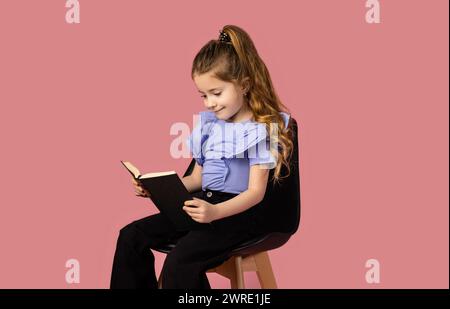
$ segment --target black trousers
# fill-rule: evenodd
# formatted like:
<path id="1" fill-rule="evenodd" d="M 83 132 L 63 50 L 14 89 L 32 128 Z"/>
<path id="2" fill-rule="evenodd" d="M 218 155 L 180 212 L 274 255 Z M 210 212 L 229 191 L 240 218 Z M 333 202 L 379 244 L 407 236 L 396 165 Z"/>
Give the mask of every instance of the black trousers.
<path id="1" fill-rule="evenodd" d="M 162 268 L 162 288 L 203 289 L 209 289 L 210 285 L 206 275 L 206 271 L 223 263 L 228 257 L 228 253 L 239 244 L 259 235 L 255 204 L 255 206 L 241 213 L 212 222 L 208 227 L 202 230 L 184 231 L 177 231 L 170 221 L 163 214 L 155 214 L 130 223 L 120 230 L 114 257 L 110 286 L 112 289 L 123 288 L 157 288 L 157 279 L 154 267 L 154 255 L 150 248 L 155 248 L 167 243 L 176 242 L 176 246 L 167 255 Z M 206 190 L 196 196 L 214 204 L 227 200 L 237 195 L 218 191 Z"/>

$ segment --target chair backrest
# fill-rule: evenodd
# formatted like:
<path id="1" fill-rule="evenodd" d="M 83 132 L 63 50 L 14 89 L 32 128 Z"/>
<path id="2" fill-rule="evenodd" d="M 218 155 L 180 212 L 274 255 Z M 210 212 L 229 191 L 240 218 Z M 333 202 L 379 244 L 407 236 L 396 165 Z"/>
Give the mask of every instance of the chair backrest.
<path id="1" fill-rule="evenodd" d="M 298 128 L 296 120 L 290 116 L 289 127 L 292 131 L 293 143 L 293 151 L 290 162 L 290 173 L 288 177 L 282 179 L 279 184 L 270 181 L 274 173 L 274 169 L 271 169 L 269 176 L 269 181 L 263 201 L 254 207 L 258 207 L 258 215 L 261 225 L 266 233 L 281 233 L 294 234 L 299 227 L 301 211 L 300 190 L 299 164 L 298 143 Z M 195 159 L 192 159 L 183 177 L 187 176 L 191 174 L 195 165 Z M 287 169 L 284 165 L 281 170 L 281 175 L 287 175 Z"/>
<path id="2" fill-rule="evenodd" d="M 262 202 L 256 207 L 261 207 L 259 211 L 261 223 L 266 232 L 278 232 L 292 234 L 296 232 L 299 226 L 301 210 L 300 191 L 299 163 L 298 140 L 298 128 L 296 120 L 291 117 L 289 121 L 289 127 L 292 131 L 293 150 L 291 158 L 289 162 L 290 166 L 290 173 L 288 177 L 281 179 L 280 183 L 274 183 L 270 181 L 274 173 L 275 168 L 271 170 L 269 176 L 269 182 L 267 186 L 265 196 Z M 281 175 L 287 175 L 287 168 L 282 165 Z"/>

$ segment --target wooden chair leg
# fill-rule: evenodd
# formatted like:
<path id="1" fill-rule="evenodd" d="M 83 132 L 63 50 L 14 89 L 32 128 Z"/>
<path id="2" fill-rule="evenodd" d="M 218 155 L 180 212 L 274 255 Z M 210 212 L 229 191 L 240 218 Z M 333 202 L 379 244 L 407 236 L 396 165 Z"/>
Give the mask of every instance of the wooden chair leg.
<path id="1" fill-rule="evenodd" d="M 231 275 L 227 278 L 230 280 L 230 288 L 233 289 L 238 289 L 238 285 L 237 276 L 236 278 L 235 274 L 229 274 Z"/>
<path id="2" fill-rule="evenodd" d="M 277 287 L 276 281 L 271 265 L 268 252 L 266 251 L 255 254 L 254 257 L 257 271 L 257 275 L 262 289 L 276 289 Z"/>
<path id="3" fill-rule="evenodd" d="M 244 276 L 244 274 L 242 266 L 242 256 L 237 256 L 234 258 L 235 266 L 235 271 L 237 283 L 237 288 L 240 289 L 245 289 Z"/>
<path id="4" fill-rule="evenodd" d="M 207 270 L 210 272 L 214 272 L 227 278 L 230 280 L 231 289 L 241 289 L 245 288 L 244 281 L 242 262 L 242 256 L 236 256 L 230 258 L 219 266 L 215 268 Z"/>
<path id="5" fill-rule="evenodd" d="M 160 274 L 158 278 L 158 289 L 162 289 L 162 275 Z"/>
<path id="6" fill-rule="evenodd" d="M 231 289 L 245 289 L 243 262 L 242 256 L 236 256 L 231 258 L 218 267 L 208 270 L 208 272 L 215 272 L 229 279 L 230 281 Z M 253 255 L 251 257 L 254 263 L 251 269 L 256 271 L 262 289 L 276 289 L 277 287 L 276 281 L 267 250 Z M 158 288 L 162 289 L 162 277 L 160 273 L 158 280 Z"/>

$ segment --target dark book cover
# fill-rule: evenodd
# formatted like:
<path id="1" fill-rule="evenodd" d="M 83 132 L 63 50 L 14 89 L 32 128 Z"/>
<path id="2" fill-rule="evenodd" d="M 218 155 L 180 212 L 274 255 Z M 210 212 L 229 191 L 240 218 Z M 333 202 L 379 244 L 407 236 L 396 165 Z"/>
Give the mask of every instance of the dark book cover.
<path id="1" fill-rule="evenodd" d="M 137 168 L 129 162 L 120 161 L 124 165 L 137 181 L 141 183 L 142 187 L 150 193 L 150 198 L 162 214 L 168 217 L 170 221 L 174 224 L 177 230 L 191 230 L 204 228 L 208 225 L 194 221 L 182 208 L 186 200 L 191 200 L 193 199 L 176 172 L 172 171 L 168 172 L 141 174 Z"/>

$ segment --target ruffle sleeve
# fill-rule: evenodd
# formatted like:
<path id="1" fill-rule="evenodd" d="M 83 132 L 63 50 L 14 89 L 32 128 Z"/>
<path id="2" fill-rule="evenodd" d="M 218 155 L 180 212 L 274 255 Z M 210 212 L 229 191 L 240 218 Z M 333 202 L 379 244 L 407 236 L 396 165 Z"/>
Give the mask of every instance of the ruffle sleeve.
<path id="1" fill-rule="evenodd" d="M 230 123 L 226 123 L 222 133 L 224 136 L 222 137 L 223 157 L 230 159 L 235 158 L 246 158 L 246 152 L 249 148 L 253 147 L 259 143 L 260 141 L 265 140 L 267 135 L 266 132 L 265 124 L 253 122 L 248 122 L 243 124 L 237 123 L 238 124 Z"/>
<path id="2" fill-rule="evenodd" d="M 269 138 L 263 138 L 265 139 L 259 140 L 257 144 L 248 148 L 248 152 L 249 164 L 250 166 L 258 164 L 267 169 L 271 169 L 276 167 L 277 159 L 270 151 L 270 142 Z M 290 115 L 284 112 L 280 112 L 284 120 L 285 128 L 288 126 Z"/>

